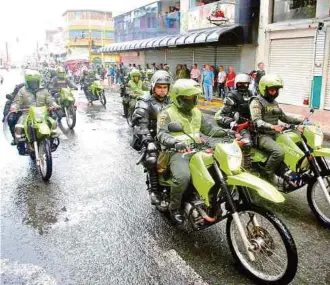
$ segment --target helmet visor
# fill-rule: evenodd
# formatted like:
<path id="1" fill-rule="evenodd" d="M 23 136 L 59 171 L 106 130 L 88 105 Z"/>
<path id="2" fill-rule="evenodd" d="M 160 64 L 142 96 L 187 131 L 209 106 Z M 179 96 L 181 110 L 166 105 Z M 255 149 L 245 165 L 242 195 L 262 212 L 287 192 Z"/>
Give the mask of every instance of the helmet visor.
<path id="1" fill-rule="evenodd" d="M 182 109 L 183 110 L 188 112 L 190 111 L 196 106 L 197 102 L 197 95 L 193 95 L 195 96 L 178 96 L 178 100 L 177 98 L 179 104 Z"/>

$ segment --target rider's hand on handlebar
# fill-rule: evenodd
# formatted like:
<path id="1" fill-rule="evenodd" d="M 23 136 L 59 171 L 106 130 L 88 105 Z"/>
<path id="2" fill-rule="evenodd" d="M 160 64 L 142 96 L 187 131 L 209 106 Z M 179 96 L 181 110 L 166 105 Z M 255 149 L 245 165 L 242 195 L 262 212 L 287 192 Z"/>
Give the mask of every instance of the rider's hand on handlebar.
<path id="1" fill-rule="evenodd" d="M 237 123 L 234 121 L 230 123 L 230 129 L 234 129 L 236 127 Z"/>
<path id="2" fill-rule="evenodd" d="M 304 125 L 301 125 L 297 126 L 297 130 L 301 135 L 304 131 Z"/>
<path id="3" fill-rule="evenodd" d="M 178 142 L 180 143 L 176 143 L 175 146 L 175 150 L 180 153 L 184 153 L 189 151 L 189 147 L 187 146 L 185 142 Z"/>
<path id="4" fill-rule="evenodd" d="M 274 125 L 272 126 L 272 130 L 273 130 L 279 133 L 282 132 L 283 128 L 283 126 L 279 125 Z"/>

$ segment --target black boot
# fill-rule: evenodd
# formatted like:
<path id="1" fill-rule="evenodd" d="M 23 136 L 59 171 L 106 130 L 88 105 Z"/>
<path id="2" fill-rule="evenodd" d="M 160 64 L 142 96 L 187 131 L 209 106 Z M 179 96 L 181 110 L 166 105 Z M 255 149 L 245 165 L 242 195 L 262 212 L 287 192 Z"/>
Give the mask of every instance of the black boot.
<path id="1" fill-rule="evenodd" d="M 181 214 L 180 210 L 171 210 L 170 208 L 170 215 L 174 223 L 178 225 L 182 225 L 183 224 L 185 219 L 183 215 Z"/>

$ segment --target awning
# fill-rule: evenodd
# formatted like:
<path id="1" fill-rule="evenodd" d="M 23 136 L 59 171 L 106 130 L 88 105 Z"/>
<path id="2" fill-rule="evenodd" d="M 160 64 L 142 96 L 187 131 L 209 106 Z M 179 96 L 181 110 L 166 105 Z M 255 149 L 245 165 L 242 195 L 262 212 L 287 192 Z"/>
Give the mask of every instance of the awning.
<path id="1" fill-rule="evenodd" d="M 99 49 L 98 52 L 102 53 L 117 53 L 122 51 L 139 50 L 154 49 L 175 46 L 194 45 L 206 43 L 215 43 L 221 41 L 221 36 L 230 33 L 241 41 L 243 33 L 243 28 L 238 25 L 228 25 L 230 26 L 225 26 L 195 31 L 180 35 L 170 35 L 154 38 L 117 43 L 114 43 L 106 47 Z"/>

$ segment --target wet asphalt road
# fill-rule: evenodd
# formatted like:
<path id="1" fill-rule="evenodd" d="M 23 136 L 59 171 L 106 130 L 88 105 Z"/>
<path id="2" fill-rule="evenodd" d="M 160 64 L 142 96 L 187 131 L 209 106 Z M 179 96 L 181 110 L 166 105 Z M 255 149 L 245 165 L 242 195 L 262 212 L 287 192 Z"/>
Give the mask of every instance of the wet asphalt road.
<path id="1" fill-rule="evenodd" d="M 53 156 L 53 175 L 49 183 L 45 184 L 37 174 L 28 157 L 19 157 L 15 148 L 10 146 L 2 132 L 0 136 L 1 220 L 1 284 L 170 284 L 254 284 L 235 268 L 225 237 L 225 222 L 204 231 L 190 234 L 184 233 L 174 228 L 168 220 L 150 205 L 146 191 L 142 167 L 134 165 L 139 155 L 129 146 L 130 131 L 122 116 L 119 94 L 107 93 L 107 110 L 97 101 L 93 107 L 87 107 L 83 94 L 79 90 L 77 125 L 73 131 L 66 130 L 64 121 L 61 133 L 61 144 Z M 320 227 L 310 212 L 305 198 L 305 194 L 303 190 L 286 196 L 284 205 L 266 205 L 276 211 L 289 228 L 295 240 L 299 255 L 299 267 L 297 277 L 292 284 L 330 284 L 330 231 Z M 0 87 L 0 104 L 3 106 L 5 92 L 19 82 L 19 72 L 12 72 L 6 76 L 4 86 Z"/>

